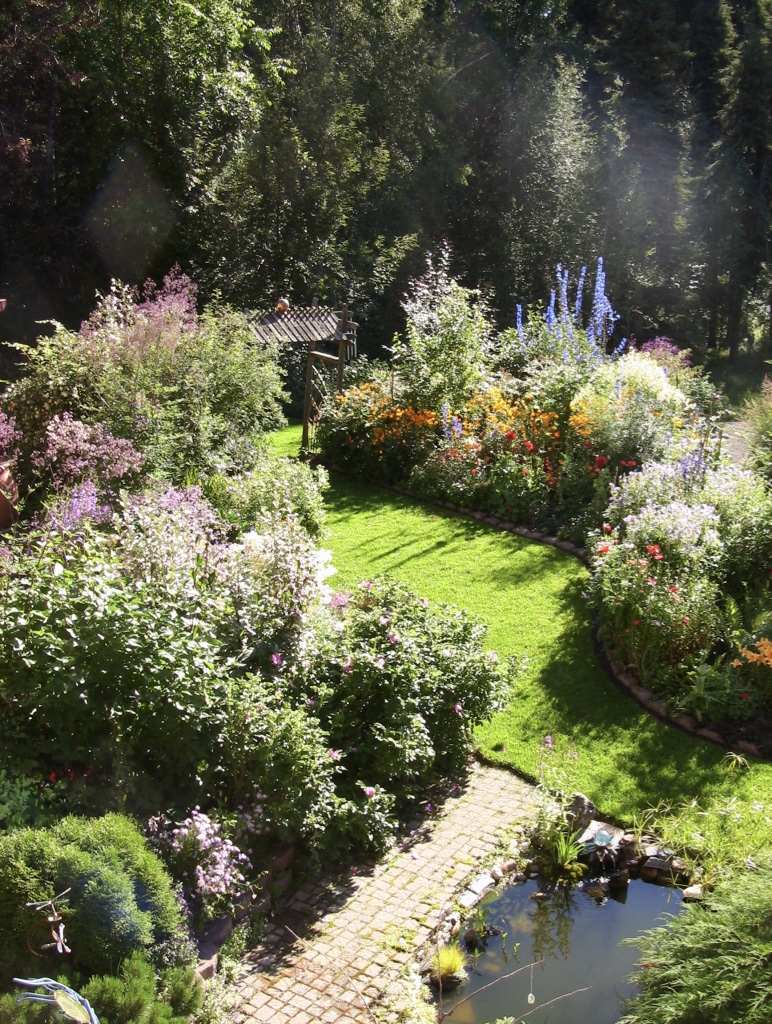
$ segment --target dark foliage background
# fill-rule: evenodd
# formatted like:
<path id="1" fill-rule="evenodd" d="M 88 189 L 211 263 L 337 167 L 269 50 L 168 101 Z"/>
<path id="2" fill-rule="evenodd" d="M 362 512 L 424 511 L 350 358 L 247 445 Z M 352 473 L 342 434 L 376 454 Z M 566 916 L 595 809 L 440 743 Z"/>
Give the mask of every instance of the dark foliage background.
<path id="1" fill-rule="evenodd" d="M 526 304 L 545 297 L 558 259 L 575 271 L 603 254 L 623 330 L 642 340 L 663 332 L 703 349 L 727 344 L 733 354 L 749 334 L 769 339 L 772 170 L 772 0 L 608 0 L 529 0 L 262 0 L 7 0 L 0 13 L 0 290 L 10 302 L 0 324 L 3 337 L 35 337 L 38 320 L 53 316 L 75 327 L 114 275 L 130 283 L 161 276 L 175 260 L 200 283 L 204 301 L 219 291 L 228 302 L 252 308 L 288 292 L 295 303 L 349 301 L 367 324 L 366 343 L 374 351 L 401 326 L 400 299 L 408 278 L 421 270 L 424 251 L 450 240 L 456 272 L 469 287 L 482 286 L 502 326 L 513 322 L 515 300 Z"/>

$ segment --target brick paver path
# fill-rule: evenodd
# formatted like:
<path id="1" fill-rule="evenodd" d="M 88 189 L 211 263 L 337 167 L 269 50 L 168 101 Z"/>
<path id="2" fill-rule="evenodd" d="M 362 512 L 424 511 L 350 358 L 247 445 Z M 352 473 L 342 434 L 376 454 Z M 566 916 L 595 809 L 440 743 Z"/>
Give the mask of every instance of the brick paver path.
<path id="1" fill-rule="evenodd" d="M 503 832 L 516 823 L 531 820 L 535 812 L 534 788 L 511 773 L 496 768 L 475 766 L 466 785 L 387 859 L 366 873 L 352 873 L 337 879 L 324 878 L 303 886 L 285 901 L 284 907 L 268 926 L 265 944 L 251 953 L 234 983 L 239 1023 L 306 1024 L 317 1023 L 372 1024 L 374 1015 L 389 1022 L 398 1016 L 379 1007 L 379 1001 L 438 921 L 440 911 L 475 871 L 480 861 L 491 854 Z M 288 934 L 287 926 L 301 939 L 299 943 Z M 362 996 L 373 1012 L 365 1007 Z"/>

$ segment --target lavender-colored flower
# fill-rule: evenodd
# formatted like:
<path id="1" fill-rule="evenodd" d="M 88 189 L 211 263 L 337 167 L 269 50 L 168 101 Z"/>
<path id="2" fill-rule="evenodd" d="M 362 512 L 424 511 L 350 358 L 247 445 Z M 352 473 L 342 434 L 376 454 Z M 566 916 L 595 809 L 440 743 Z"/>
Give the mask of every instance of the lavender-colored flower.
<path id="1" fill-rule="evenodd" d="M 71 413 L 65 411 L 61 417 L 57 415 L 47 424 L 45 449 L 32 453 L 31 462 L 35 470 L 42 476 L 49 476 L 55 487 L 70 485 L 85 479 L 93 479 L 104 482 L 121 479 L 139 473 L 145 461 L 145 457 L 135 449 L 131 441 L 115 437 L 106 425 L 100 423 L 89 425 L 73 417 Z"/>
<path id="2" fill-rule="evenodd" d="M 16 428 L 14 416 L 9 416 L 0 409 L 0 461 L 6 461 L 15 459 L 18 455 L 18 443 L 21 438 L 20 432 Z"/>
<path id="3" fill-rule="evenodd" d="M 107 523 L 112 519 L 114 512 L 112 505 L 106 496 L 101 496 L 94 481 L 88 480 L 82 484 L 73 488 L 69 493 L 59 498 L 50 508 L 46 517 L 47 526 L 57 531 L 74 531 L 88 521 L 98 524 Z"/>

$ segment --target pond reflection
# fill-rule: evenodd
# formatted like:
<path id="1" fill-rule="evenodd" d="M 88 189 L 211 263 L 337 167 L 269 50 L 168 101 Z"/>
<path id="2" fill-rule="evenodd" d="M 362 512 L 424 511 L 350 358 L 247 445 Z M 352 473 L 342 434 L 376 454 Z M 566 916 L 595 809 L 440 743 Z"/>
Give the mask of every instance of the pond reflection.
<path id="1" fill-rule="evenodd" d="M 516 970 L 520 964 L 527 968 L 460 1004 L 448 1019 L 455 1024 L 481 1024 L 508 1016 L 538 1024 L 615 1024 L 621 1015 L 621 1001 L 632 993 L 632 985 L 626 980 L 639 955 L 634 947 L 619 947 L 619 942 L 659 923 L 681 910 L 681 892 L 636 880 L 617 898 L 608 898 L 608 890 L 593 879 L 573 889 L 559 889 L 543 899 L 534 900 L 529 897 L 539 890 L 535 881 L 508 886 L 485 901 L 481 908 L 487 925 L 501 934 L 491 936 L 475 956 L 470 958 L 469 980 L 442 1001 L 445 1013 L 496 978 Z"/>

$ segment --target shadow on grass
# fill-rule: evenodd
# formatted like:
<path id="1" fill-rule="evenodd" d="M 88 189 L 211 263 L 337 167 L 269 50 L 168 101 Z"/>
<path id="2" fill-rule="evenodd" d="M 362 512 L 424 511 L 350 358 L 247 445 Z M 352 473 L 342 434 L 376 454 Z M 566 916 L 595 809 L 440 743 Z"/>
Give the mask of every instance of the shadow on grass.
<path id="1" fill-rule="evenodd" d="M 454 602 L 488 625 L 490 643 L 502 655 L 528 655 L 530 663 L 517 684 L 513 702 L 475 731 L 475 741 L 483 757 L 537 779 L 546 734 L 573 739 L 579 757 L 571 769 L 572 785 L 588 793 L 607 817 L 629 822 L 632 816 L 663 800 L 672 805 L 692 800 L 727 799 L 736 793 L 772 802 L 772 766 L 753 764 L 742 779 L 729 776 L 720 764 L 726 752 L 656 719 L 613 683 L 600 666 L 593 646 L 590 610 L 584 595 L 589 573 L 570 554 L 499 531 L 492 527 L 393 493 L 374 490 L 351 479 L 336 477 L 328 505 L 336 539 L 336 561 L 351 555 L 347 571 L 374 575 L 392 572 L 413 587 L 420 586 L 432 600 Z"/>
<path id="2" fill-rule="evenodd" d="M 447 565 L 475 570 L 469 559 L 472 545 L 490 542 L 506 546 L 506 556 L 486 561 L 486 587 L 515 587 L 536 577 L 549 575 L 570 556 L 563 552 L 498 530 L 491 526 L 444 509 L 439 509 L 420 500 L 384 491 L 333 473 L 330 488 L 326 495 L 326 504 L 330 521 L 340 520 L 348 551 L 354 556 L 366 560 L 374 575 L 383 572 L 399 574 L 401 568 L 426 558 L 435 569 L 437 556 L 441 555 Z M 363 520 L 347 534 L 345 523 L 351 518 Z M 399 517 L 402 511 L 407 519 Z"/>

